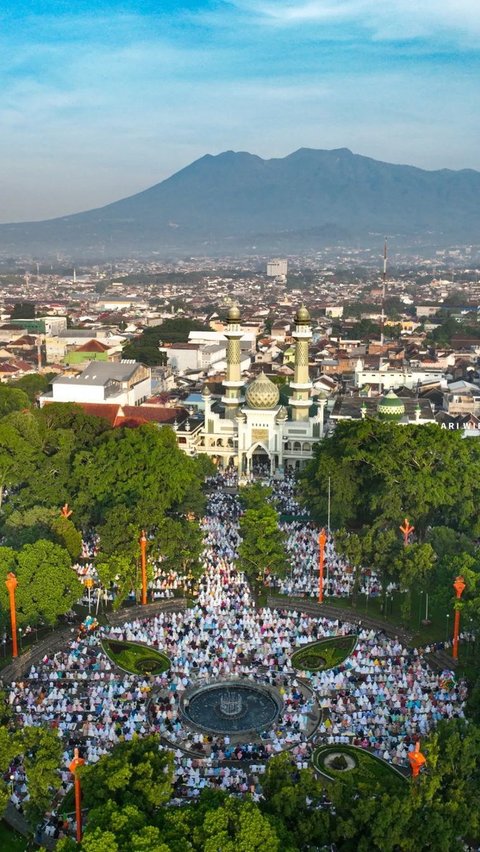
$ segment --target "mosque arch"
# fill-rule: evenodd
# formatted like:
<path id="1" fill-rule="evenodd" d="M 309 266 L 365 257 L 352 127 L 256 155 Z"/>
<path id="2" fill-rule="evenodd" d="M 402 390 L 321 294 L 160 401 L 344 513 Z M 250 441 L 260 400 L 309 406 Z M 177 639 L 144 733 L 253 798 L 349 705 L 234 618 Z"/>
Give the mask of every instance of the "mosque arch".
<path id="1" fill-rule="evenodd" d="M 253 444 L 247 452 L 247 457 L 251 458 L 256 452 L 258 454 L 265 453 L 270 459 L 271 455 L 270 451 L 263 442 L 257 442 Z"/>

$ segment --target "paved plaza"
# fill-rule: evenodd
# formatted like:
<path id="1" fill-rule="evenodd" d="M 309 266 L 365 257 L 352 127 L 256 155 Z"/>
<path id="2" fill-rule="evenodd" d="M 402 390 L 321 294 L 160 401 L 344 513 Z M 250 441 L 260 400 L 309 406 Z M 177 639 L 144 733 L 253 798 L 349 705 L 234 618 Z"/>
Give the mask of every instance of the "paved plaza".
<path id="1" fill-rule="evenodd" d="M 364 747 L 401 769 L 408 769 L 408 751 L 442 719 L 462 715 L 466 692 L 453 678 L 431 668 L 420 651 L 407 648 L 398 637 L 375 627 L 283 606 L 256 608 L 247 582 L 234 566 L 238 544 L 239 498 L 216 487 L 210 494 L 204 525 L 204 573 L 200 581 L 198 598 L 191 608 L 169 598 L 151 607 L 117 615 L 112 623 L 87 636 L 65 635 L 21 676 L 7 684 L 8 699 L 19 725 L 46 725 L 57 729 L 65 742 L 58 809 L 72 782 L 68 767 L 77 746 L 89 764 L 95 763 L 118 742 L 157 732 L 175 756 L 174 798 L 180 802 L 197 797 L 204 786 L 261 796 L 261 777 L 269 757 L 287 748 L 300 767 L 308 765 L 314 745 L 342 743 Z M 184 693 L 199 684 L 233 680 L 273 689 L 281 698 L 281 709 L 265 730 L 233 734 L 209 733 L 190 723 L 181 706 Z M 118 669 L 101 648 L 102 638 L 144 643 L 169 655 L 171 668 L 159 676 L 136 676 Z M 290 655 L 300 647 L 321 638 L 357 634 L 358 642 L 351 656 L 337 668 L 311 673 L 294 670 Z M 290 534 L 308 542 L 310 527 L 297 523 Z M 296 559 L 289 580 L 293 592 L 299 592 L 296 582 L 301 559 Z M 25 785 L 16 802 L 29 794 Z M 306 559 L 305 573 L 314 570 Z"/>

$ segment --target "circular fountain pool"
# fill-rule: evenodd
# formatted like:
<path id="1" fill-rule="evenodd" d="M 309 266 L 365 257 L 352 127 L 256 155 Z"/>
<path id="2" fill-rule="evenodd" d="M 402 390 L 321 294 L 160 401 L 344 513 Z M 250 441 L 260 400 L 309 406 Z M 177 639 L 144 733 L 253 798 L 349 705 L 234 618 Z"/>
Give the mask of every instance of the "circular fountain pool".
<path id="1" fill-rule="evenodd" d="M 185 719 L 196 727 L 207 732 L 223 734 L 234 734 L 250 731 L 262 731 L 270 727 L 276 720 L 283 706 L 282 698 L 276 690 L 268 686 L 258 684 L 245 680 L 228 680 L 194 686 L 185 692 L 181 704 L 182 713 Z"/>

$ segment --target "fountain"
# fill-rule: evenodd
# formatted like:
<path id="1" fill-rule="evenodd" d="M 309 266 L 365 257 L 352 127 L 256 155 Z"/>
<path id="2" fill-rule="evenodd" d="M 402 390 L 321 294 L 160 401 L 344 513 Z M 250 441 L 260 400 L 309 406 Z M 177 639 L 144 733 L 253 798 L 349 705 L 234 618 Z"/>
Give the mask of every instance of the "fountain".
<path id="1" fill-rule="evenodd" d="M 221 681 L 193 686 L 184 693 L 181 708 L 184 719 L 195 727 L 210 733 L 225 734 L 240 734 L 244 732 L 262 731 L 268 729 L 276 720 L 283 706 L 283 701 L 279 693 L 272 687 L 252 682 L 246 679 Z"/>
<path id="2" fill-rule="evenodd" d="M 238 716 L 241 714 L 243 705 L 242 697 L 240 692 L 235 693 L 228 689 L 220 695 L 220 710 L 221 714 L 229 718 L 233 718 Z"/>

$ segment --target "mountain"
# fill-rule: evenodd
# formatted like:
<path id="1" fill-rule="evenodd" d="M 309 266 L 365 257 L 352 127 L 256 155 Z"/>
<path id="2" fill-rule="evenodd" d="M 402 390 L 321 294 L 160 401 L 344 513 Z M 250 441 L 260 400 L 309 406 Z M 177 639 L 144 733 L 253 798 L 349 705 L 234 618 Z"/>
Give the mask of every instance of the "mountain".
<path id="1" fill-rule="evenodd" d="M 177 253 L 230 254 L 248 250 L 293 252 L 338 243 L 357 245 L 371 242 L 386 234 L 397 237 L 399 242 L 447 245 L 453 242 L 467 243 L 477 241 L 480 228 L 480 172 L 469 170 L 453 171 L 449 170 L 427 171 L 411 166 L 389 164 L 355 154 L 345 148 L 334 150 L 301 149 L 283 158 L 265 160 L 249 153 L 228 151 L 216 156 L 207 155 L 149 189 L 98 209 L 39 222 L 0 225 L 0 253 L 43 256 L 58 253 L 79 257 L 108 257 L 149 254 L 173 255 Z"/>

